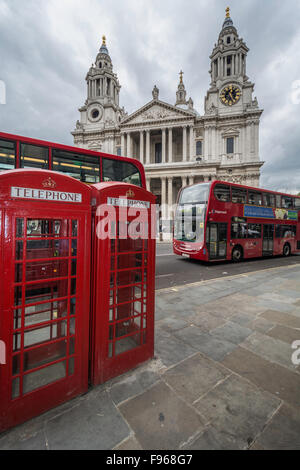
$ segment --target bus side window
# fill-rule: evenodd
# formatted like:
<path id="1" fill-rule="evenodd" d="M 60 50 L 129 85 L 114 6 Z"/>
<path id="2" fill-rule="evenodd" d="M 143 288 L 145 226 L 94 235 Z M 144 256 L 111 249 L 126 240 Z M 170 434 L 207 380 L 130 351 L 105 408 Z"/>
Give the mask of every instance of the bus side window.
<path id="1" fill-rule="evenodd" d="M 296 226 L 288 225 L 276 225 L 276 227 L 275 234 L 276 238 L 292 238 L 296 237 Z"/>
<path id="2" fill-rule="evenodd" d="M 248 238 L 260 239 L 261 237 L 261 224 L 254 224 L 249 223 L 248 226 Z"/>
<path id="3" fill-rule="evenodd" d="M 240 239 L 247 238 L 247 226 L 246 219 L 237 217 L 233 217 L 232 219 L 231 230 L 231 238 L 236 239 Z"/>
<path id="4" fill-rule="evenodd" d="M 230 200 L 230 186 L 224 185 L 216 185 L 214 189 L 214 194 L 217 200 L 224 202 L 229 202 Z"/>
<path id="5" fill-rule="evenodd" d="M 292 197 L 282 196 L 282 207 L 286 209 L 292 209 L 293 207 L 293 199 Z"/>
<path id="6" fill-rule="evenodd" d="M 254 205 L 262 205 L 262 193 L 254 191 L 249 191 L 248 194 L 248 203 Z"/>
<path id="7" fill-rule="evenodd" d="M 14 142 L 0 140 L 0 171 L 6 170 L 10 170 L 15 168 L 16 153 L 15 144 Z"/>
<path id="8" fill-rule="evenodd" d="M 270 193 L 263 193 L 263 205 L 269 207 L 275 207 L 275 195 Z"/>
<path id="9" fill-rule="evenodd" d="M 300 198 L 295 198 L 294 201 L 295 209 L 300 210 Z"/>
<path id="10" fill-rule="evenodd" d="M 235 203 L 240 203 L 245 204 L 247 201 L 247 190 L 239 188 L 232 187 L 232 202 Z"/>
<path id="11" fill-rule="evenodd" d="M 20 168 L 30 168 L 49 169 L 49 147 L 44 147 L 33 145 L 25 144 L 21 143 L 20 164 Z"/>
<path id="12" fill-rule="evenodd" d="M 276 206 L 277 208 L 281 208 L 281 195 L 276 195 Z"/>

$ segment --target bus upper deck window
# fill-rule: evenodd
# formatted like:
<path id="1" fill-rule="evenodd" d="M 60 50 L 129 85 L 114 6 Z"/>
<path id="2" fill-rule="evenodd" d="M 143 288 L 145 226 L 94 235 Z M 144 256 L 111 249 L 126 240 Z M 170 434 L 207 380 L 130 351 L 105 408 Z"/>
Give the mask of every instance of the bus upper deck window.
<path id="1" fill-rule="evenodd" d="M 230 200 L 230 186 L 217 184 L 214 189 L 214 194 L 217 200 L 224 202 L 229 202 Z"/>
<path id="2" fill-rule="evenodd" d="M 240 188 L 232 187 L 232 202 L 235 203 L 240 203 L 245 204 L 247 201 L 247 190 Z"/>
<path id="3" fill-rule="evenodd" d="M 127 183 L 132 184 L 138 186 L 142 186 L 141 175 L 139 169 L 133 164 L 128 162 L 115 159 L 111 159 L 104 158 L 102 159 L 103 177 L 103 181 L 118 181 Z"/>
<path id="4" fill-rule="evenodd" d="M 286 209 L 292 209 L 293 207 L 293 198 L 291 197 L 286 196 L 282 196 L 282 207 Z"/>
<path id="5" fill-rule="evenodd" d="M 276 206 L 277 208 L 281 208 L 282 207 L 281 202 L 281 195 L 276 195 Z"/>
<path id="6" fill-rule="evenodd" d="M 254 205 L 262 205 L 262 193 L 254 191 L 249 191 L 248 194 L 248 203 Z"/>
<path id="7" fill-rule="evenodd" d="M 100 159 L 94 156 L 75 153 L 57 149 L 53 149 L 52 156 L 52 170 L 62 172 L 72 177 L 85 183 L 92 184 L 100 182 Z"/>
<path id="8" fill-rule="evenodd" d="M 275 207 L 275 195 L 270 193 L 263 193 L 263 205 L 269 207 Z"/>
<path id="9" fill-rule="evenodd" d="M 49 149 L 46 147 L 42 147 L 34 145 L 25 144 L 21 144 L 20 160 L 20 164 L 21 168 L 30 168 L 49 169 Z"/>
<path id="10" fill-rule="evenodd" d="M 300 198 L 295 198 L 294 200 L 295 208 L 299 210 L 300 210 Z"/>
<path id="11" fill-rule="evenodd" d="M 13 142 L 8 141 L 0 140 L 0 171 L 15 169 L 15 158 L 16 154 L 15 149 L 15 143 Z"/>

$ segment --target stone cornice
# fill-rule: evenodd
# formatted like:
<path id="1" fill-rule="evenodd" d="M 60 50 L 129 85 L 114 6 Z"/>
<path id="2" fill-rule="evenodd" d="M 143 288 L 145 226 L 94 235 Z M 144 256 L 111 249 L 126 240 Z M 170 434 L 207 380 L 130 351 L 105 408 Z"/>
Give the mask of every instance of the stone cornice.
<path id="1" fill-rule="evenodd" d="M 219 161 L 200 162 L 202 163 L 188 161 L 190 162 L 177 162 L 161 164 L 156 164 L 144 165 L 145 170 L 149 172 L 150 171 L 164 172 L 165 171 L 176 171 L 196 169 L 200 170 L 210 168 L 212 167 L 217 169 L 240 168 L 246 169 L 249 168 L 257 167 L 259 168 L 263 166 L 264 162 L 260 161 L 252 162 L 247 162 L 232 164 L 223 164 Z"/>

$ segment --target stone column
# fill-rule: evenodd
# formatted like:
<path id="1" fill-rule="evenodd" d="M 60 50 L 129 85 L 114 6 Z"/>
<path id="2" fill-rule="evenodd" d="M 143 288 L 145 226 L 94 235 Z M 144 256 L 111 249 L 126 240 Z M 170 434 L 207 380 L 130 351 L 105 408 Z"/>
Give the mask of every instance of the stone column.
<path id="1" fill-rule="evenodd" d="M 170 219 L 172 218 L 172 214 L 173 196 L 173 177 L 168 177 L 168 218 Z"/>
<path id="2" fill-rule="evenodd" d="M 140 161 L 143 165 L 144 163 L 144 131 L 140 131 Z"/>
<path id="3" fill-rule="evenodd" d="M 162 163 L 166 163 L 166 129 L 162 129 Z"/>
<path id="4" fill-rule="evenodd" d="M 204 148 L 203 151 L 203 155 L 206 162 L 208 159 L 208 147 L 209 141 L 208 143 L 209 138 L 208 129 L 206 128 L 204 128 L 204 140 L 203 144 Z"/>
<path id="5" fill-rule="evenodd" d="M 183 161 L 186 162 L 187 160 L 187 128 L 185 125 L 183 128 Z"/>
<path id="6" fill-rule="evenodd" d="M 166 177 L 164 176 L 162 177 L 161 178 L 161 209 L 162 219 L 165 220 L 166 220 L 167 216 L 167 209 L 166 190 Z"/>
<path id="7" fill-rule="evenodd" d="M 255 160 L 259 160 L 259 121 L 256 125 L 256 130 L 255 147 Z"/>
<path id="8" fill-rule="evenodd" d="M 146 132 L 146 163 L 147 165 L 150 164 L 150 132 L 148 129 Z"/>
<path id="9" fill-rule="evenodd" d="M 168 161 L 170 164 L 173 160 L 173 137 L 172 128 L 169 128 L 168 131 Z"/>
<path id="10" fill-rule="evenodd" d="M 129 157 L 132 157 L 131 152 L 131 137 L 129 132 L 127 132 L 127 153 L 126 151 L 127 155 L 125 156 Z"/>
<path id="11" fill-rule="evenodd" d="M 214 126 L 212 129 L 212 133 L 211 137 L 212 141 L 211 150 L 212 160 L 215 161 L 217 160 L 216 151 L 216 129 Z"/>
<path id="12" fill-rule="evenodd" d="M 185 176 L 183 176 L 181 177 L 182 181 L 182 187 L 188 186 L 187 185 L 187 177 Z"/>
<path id="13" fill-rule="evenodd" d="M 125 133 L 122 133 L 121 136 L 121 155 L 124 156 L 125 156 Z"/>
<path id="14" fill-rule="evenodd" d="M 189 176 L 189 186 L 194 184 L 194 176 Z"/>
<path id="15" fill-rule="evenodd" d="M 191 161 L 193 157 L 195 152 L 194 145 L 194 131 L 193 126 L 190 126 L 190 141 L 189 143 L 190 147 L 189 151 L 190 161 Z"/>

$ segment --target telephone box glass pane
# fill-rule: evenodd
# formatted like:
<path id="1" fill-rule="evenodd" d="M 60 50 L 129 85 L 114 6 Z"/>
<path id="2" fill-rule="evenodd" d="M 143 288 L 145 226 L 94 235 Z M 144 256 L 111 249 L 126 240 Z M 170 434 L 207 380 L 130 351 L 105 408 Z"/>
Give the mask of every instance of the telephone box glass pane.
<path id="1" fill-rule="evenodd" d="M 48 341 L 51 341 L 58 338 L 65 337 L 67 334 L 67 324 L 66 320 L 61 322 L 52 324 L 26 332 L 24 334 L 24 347 L 29 347 L 41 343 Z"/>
<path id="2" fill-rule="evenodd" d="M 27 238 L 40 237 L 68 237 L 68 226 L 67 221 L 57 220 L 33 219 L 27 219 Z"/>
<path id="3" fill-rule="evenodd" d="M 37 284 L 29 284 L 26 286 L 25 299 L 25 303 L 28 304 L 50 300 L 60 297 L 66 297 L 68 294 L 68 279 L 64 280 L 50 281 Z"/>
<path id="4" fill-rule="evenodd" d="M 67 354 L 67 341 L 65 340 L 43 346 L 24 352 L 24 371 L 28 371 L 58 360 L 63 359 Z"/>
<path id="5" fill-rule="evenodd" d="M 49 303 L 44 303 L 27 307 L 25 309 L 25 326 L 32 326 L 36 324 L 45 322 L 68 316 L 67 315 L 67 300 L 63 300 L 61 301 L 57 301 Z"/>
<path id="6" fill-rule="evenodd" d="M 12 361 L 12 375 L 18 375 L 20 372 L 20 354 L 13 356 Z"/>
<path id="7" fill-rule="evenodd" d="M 136 335 L 124 338 L 115 342 L 115 354 L 116 356 L 123 353 L 136 348 L 141 345 L 140 344 L 140 334 L 136 334 Z"/>
<path id="8" fill-rule="evenodd" d="M 18 283 L 22 282 L 23 276 L 23 264 L 16 264 L 15 267 L 15 282 Z"/>
<path id="9" fill-rule="evenodd" d="M 75 358 L 71 358 L 69 361 L 69 368 L 68 375 L 73 375 L 75 370 Z"/>
<path id="10" fill-rule="evenodd" d="M 118 258 L 118 269 L 124 269 L 137 267 L 141 267 L 142 265 L 142 258 L 137 255 L 138 254 L 131 253 L 129 254 L 119 255 Z"/>
<path id="11" fill-rule="evenodd" d="M 27 393 L 31 392 L 36 389 L 61 379 L 66 376 L 66 362 L 60 362 L 31 373 L 24 375 L 23 380 L 23 393 Z"/>
<path id="12" fill-rule="evenodd" d="M 12 399 L 15 399 L 19 397 L 20 393 L 20 379 L 18 378 L 14 379 L 13 378 L 12 385 Z"/>
<path id="13" fill-rule="evenodd" d="M 27 246 L 26 255 L 27 259 L 40 259 L 58 257 L 65 257 L 69 256 L 69 240 L 27 240 Z"/>
<path id="14" fill-rule="evenodd" d="M 143 240 L 141 239 L 133 240 L 135 239 L 119 239 L 118 242 L 118 252 L 142 251 L 143 249 Z"/>
<path id="15" fill-rule="evenodd" d="M 18 218 L 20 219 L 16 219 L 16 237 L 18 238 L 22 238 L 24 235 L 24 219 Z"/>
<path id="16" fill-rule="evenodd" d="M 117 275 L 117 284 L 118 286 L 134 284 L 141 283 L 142 281 L 142 270 L 130 270 L 132 271 L 124 272 L 118 272 Z"/>
<path id="17" fill-rule="evenodd" d="M 31 262 L 26 264 L 26 282 L 31 282 L 37 280 L 45 279 L 50 278 L 57 278 L 64 277 L 68 276 L 69 266 L 69 261 L 67 259 L 63 260 L 55 261 L 57 260 L 51 260 L 35 262 Z"/>
<path id="18" fill-rule="evenodd" d="M 16 245 L 15 258 L 17 260 L 22 260 L 23 258 L 23 241 L 16 241 Z"/>

